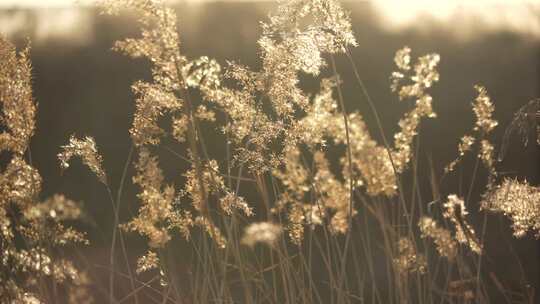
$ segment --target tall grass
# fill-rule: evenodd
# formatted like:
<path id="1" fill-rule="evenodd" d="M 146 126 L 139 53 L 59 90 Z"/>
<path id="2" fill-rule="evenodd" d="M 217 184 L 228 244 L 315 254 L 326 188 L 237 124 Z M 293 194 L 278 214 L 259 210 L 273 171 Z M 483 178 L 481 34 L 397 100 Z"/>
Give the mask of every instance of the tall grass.
<path id="1" fill-rule="evenodd" d="M 517 113 L 499 149 L 493 144 L 492 131 L 499 124 L 492 117 L 495 107 L 485 87 L 474 86 L 478 96 L 471 102 L 476 122 L 456 146 L 456 159 L 448 164 L 438 164 L 425 154 L 427 143 L 421 142 L 421 122 L 437 117 L 430 90 L 439 80 L 437 53 L 414 57 L 408 46 L 395 52 L 396 70 L 390 76 L 389 89 L 396 93 L 396 104 L 407 110 L 398 122 L 399 130 L 391 136 L 383 127 L 375 101 L 371 98 L 350 49 L 357 46 L 348 15 L 335 0 L 283 1 L 262 26 L 262 35 L 259 40 L 261 67 L 255 70 L 229 61 L 224 68 L 208 57 L 188 58 L 182 53 L 176 13 L 158 0 L 107 0 L 103 5 L 105 13 L 116 14 L 127 9 L 138 15 L 142 36 L 117 42 L 113 48 L 132 57 L 148 59 L 152 65 L 152 80 L 133 83 L 136 108 L 130 133 L 132 142 L 117 189 L 112 188 L 94 139 L 71 137 L 58 156 L 61 168 L 67 169 L 73 157 L 79 157 L 108 191 L 114 220 L 108 265 L 96 270 L 91 264 L 81 267 L 88 272 L 107 272 L 107 284 L 94 283 L 94 294 L 104 293 L 109 303 L 489 303 L 494 302 L 535 303 L 536 299 L 524 275 L 518 287 L 509 288 L 492 270 L 486 243 L 487 223 L 497 211 L 511 218 L 515 237 L 523 237 L 530 231 L 540 234 L 540 189 L 521 180 L 505 178 L 498 170 L 498 163 L 504 156 L 509 137 L 516 130 L 529 137 L 538 135 L 539 102 L 533 100 Z M 93 301 L 86 277 L 58 254 L 66 241 L 85 241 L 84 236 L 63 225 L 59 220 L 76 220 L 80 212 L 71 201 L 59 196 L 40 204 L 27 172 L 32 161 L 11 169 L 14 162 L 23 162 L 34 121 L 29 64 L 24 56 L 18 62 L 14 48 L 4 39 L 1 85 L 5 127 L 0 143 L 13 159 L 2 173 L 0 218 L 3 222 L 0 244 L 6 253 L 2 261 L 2 280 L 7 283 L 0 291 L 0 299 L 17 303 L 47 303 Z M 131 181 L 138 186 L 138 213 L 126 223 L 120 221 L 122 194 L 130 165 L 136 169 Z M 166 179 L 159 165 L 159 153 L 170 153 L 189 168 L 176 183 Z M 343 81 L 356 83 L 361 102 L 367 103 L 371 113 L 349 112 L 342 90 Z M 133 266 L 127 240 L 137 233 L 147 242 L 148 250 Z M 320 90 L 315 95 L 302 89 L 300 75 L 307 75 L 320 82 Z M 354 79 L 340 79 L 335 57 L 343 57 L 354 74 Z M 464 192 L 444 186 L 449 180 L 459 178 L 459 174 L 471 175 Z M 26 116 L 18 117 L 11 99 L 23 96 Z M 377 135 L 372 137 L 361 115 L 375 117 Z M 214 152 L 207 141 L 219 138 L 225 147 Z M 468 211 L 482 215 L 478 226 L 469 220 Z M 24 79 L 14 84 L 12 75 L 20 72 L 24 67 Z M 70 210 L 74 214 L 59 218 L 51 213 Z M 473 201 L 472 191 L 483 192 L 479 202 Z M 430 192 L 421 186 L 429 175 Z M 60 235 L 40 235 L 53 230 Z"/>

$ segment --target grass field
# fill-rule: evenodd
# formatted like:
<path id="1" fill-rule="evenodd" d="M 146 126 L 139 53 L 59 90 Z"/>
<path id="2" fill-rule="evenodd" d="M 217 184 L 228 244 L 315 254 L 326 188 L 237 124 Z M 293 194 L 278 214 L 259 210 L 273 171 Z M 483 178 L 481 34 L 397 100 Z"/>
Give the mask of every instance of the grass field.
<path id="1" fill-rule="evenodd" d="M 105 0 L 98 8 L 112 20 L 130 21 L 127 31 L 135 34 L 111 45 L 113 51 L 129 57 L 133 65 L 146 70 L 145 80 L 134 80 L 131 75 L 114 74 L 115 83 L 131 82 L 131 112 L 118 114 L 118 121 L 129 119 L 130 127 L 104 132 L 129 134 L 129 144 L 122 146 L 123 155 L 109 158 L 96 135 L 71 132 L 56 147 L 54 166 L 73 187 L 58 195 L 40 173 L 38 161 L 47 157 L 32 152 L 32 142 L 50 139 L 39 114 L 62 115 L 62 111 L 35 99 L 36 76 L 31 66 L 31 41 L 18 48 L 5 37 L 0 40 L 1 163 L 0 192 L 0 303 L 481 303 L 537 303 L 537 256 L 521 254 L 519 248 L 534 248 L 540 233 L 540 189 L 534 182 L 540 142 L 540 99 L 526 99 L 502 105 L 506 112 L 498 114 L 498 97 L 491 94 L 491 87 L 476 81 L 464 87 L 438 86 L 446 77 L 460 78 L 467 70 L 443 74 L 444 51 L 416 52 L 414 44 L 380 51 L 393 66 L 384 78 L 388 98 L 381 102 L 364 80 L 384 70 L 360 65 L 358 55 L 365 41 L 356 37 L 350 13 L 338 0 L 280 1 L 259 25 L 254 64 L 192 55 L 193 49 L 185 46 L 178 20 L 183 12 L 157 0 Z M 456 118 L 451 106 L 437 103 L 463 91 L 469 92 L 467 119 Z M 103 192 L 103 200 L 80 202 L 72 189 Z M 67 121 L 93 120 L 92 112 L 81 113 Z M 82 72 L 83 86 L 93 87 L 92 78 Z M 457 137 L 444 136 L 457 129 L 465 131 Z M 62 81 L 61 90 L 70 91 L 70 81 Z M 441 145 L 449 150 L 436 154 Z M 232 42 L 223 49 L 234 50 Z M 523 157 L 525 150 L 532 158 Z"/>

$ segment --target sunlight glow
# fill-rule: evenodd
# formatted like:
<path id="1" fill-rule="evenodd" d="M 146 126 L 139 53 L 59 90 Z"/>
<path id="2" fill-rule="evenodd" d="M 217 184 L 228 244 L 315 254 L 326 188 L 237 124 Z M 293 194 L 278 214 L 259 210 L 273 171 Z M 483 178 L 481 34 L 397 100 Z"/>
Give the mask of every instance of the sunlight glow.
<path id="1" fill-rule="evenodd" d="M 469 38 L 478 32 L 499 31 L 508 31 L 540 38 L 540 0 L 514 0 L 510 1 L 502 0 L 450 0 L 446 1 L 410 0 L 406 1 L 398 0 L 372 1 L 372 3 L 381 18 L 380 22 L 382 26 L 391 31 L 398 31 L 409 28 L 420 30 L 427 30 L 434 22 L 441 25 L 461 38 Z"/>
<path id="2" fill-rule="evenodd" d="M 0 0 L 0 8 L 27 8 L 60 7 L 67 7 L 79 5 L 92 5 L 100 0 Z M 260 0 L 197 0 L 165 0 L 172 2 L 185 2 L 189 3 L 208 2 L 247 2 L 262 1 Z"/>
<path id="3" fill-rule="evenodd" d="M 0 7 L 28 8 L 35 7 L 63 7 L 77 5 L 77 3 L 83 3 L 85 4 L 90 3 L 93 1 L 79 0 L 2 0 L 0 3 Z"/>
<path id="4" fill-rule="evenodd" d="M 422 32 L 430 32 L 442 30 L 455 38 L 466 40 L 488 33 L 506 31 L 526 36 L 535 40 L 540 39 L 540 0 L 435 0 L 375 0 L 371 1 L 357 0 L 344 1 L 351 5 L 362 2 L 371 5 L 381 28 L 392 33 L 410 29 Z M 17 33 L 26 32 L 32 23 L 32 15 L 37 15 L 37 25 L 33 30 L 34 36 L 39 40 L 45 40 L 49 38 L 72 37 L 91 37 L 91 19 L 88 12 L 84 12 L 77 7 L 93 5 L 100 0 L 0 0 L 0 33 L 10 36 Z M 204 2 L 249 2 L 265 0 L 164 0 L 171 2 L 183 2 L 193 4 Z M 37 8 L 36 12 L 31 13 L 27 10 L 11 11 L 5 9 L 20 8 L 26 9 Z M 52 12 L 56 9 L 64 10 L 58 13 Z M 276 0 L 267 0 L 271 2 Z"/>

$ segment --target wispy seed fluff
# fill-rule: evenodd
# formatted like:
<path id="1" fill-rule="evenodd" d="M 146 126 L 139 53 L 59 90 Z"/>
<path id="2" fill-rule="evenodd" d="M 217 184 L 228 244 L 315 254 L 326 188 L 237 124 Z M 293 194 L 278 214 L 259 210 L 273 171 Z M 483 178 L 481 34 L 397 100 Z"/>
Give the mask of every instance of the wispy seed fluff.
<path id="1" fill-rule="evenodd" d="M 253 223 L 246 227 L 242 238 L 241 243 L 250 247 L 254 247 L 257 243 L 261 243 L 272 247 L 278 241 L 282 233 L 282 227 L 277 224 L 269 222 L 259 222 L 257 223 Z"/>

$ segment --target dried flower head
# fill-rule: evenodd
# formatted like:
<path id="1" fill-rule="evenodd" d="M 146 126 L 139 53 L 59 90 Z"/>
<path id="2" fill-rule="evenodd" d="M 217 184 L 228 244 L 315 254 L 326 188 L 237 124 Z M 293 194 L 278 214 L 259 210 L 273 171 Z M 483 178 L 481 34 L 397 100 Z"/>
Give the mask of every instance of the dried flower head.
<path id="1" fill-rule="evenodd" d="M 142 25 L 141 38 L 130 38 L 117 42 L 114 49 L 135 58 L 144 57 L 152 63 L 152 83 L 136 82 L 132 88 L 137 97 L 133 124 L 130 130 L 133 141 L 137 146 L 158 144 L 164 132 L 158 124 L 158 119 L 167 114 L 175 114 L 182 109 L 184 101 L 177 97 L 179 90 L 205 82 L 212 77 L 206 77 L 204 65 L 213 63 L 203 59 L 191 63 L 180 53 L 180 39 L 176 28 L 177 16 L 173 10 L 164 6 L 163 1 L 157 0 L 106 0 L 102 2 L 106 13 L 114 14 L 125 8 L 135 10 Z M 176 132 L 177 138 L 183 138 L 180 125 Z"/>
<path id="2" fill-rule="evenodd" d="M 208 197 L 212 195 L 218 196 L 221 209 L 227 214 L 231 215 L 234 209 L 240 210 L 247 216 L 253 215 L 253 210 L 243 198 L 233 193 L 225 184 L 222 176 L 220 173 L 217 161 L 213 160 L 208 160 L 202 169 L 201 180 L 198 179 L 196 168 L 193 168 L 186 172 L 185 176 L 187 179 L 182 194 L 190 199 L 194 208 L 198 211 L 201 211 L 201 207 L 203 203 L 204 197 Z M 200 188 L 201 181 L 205 192 L 201 193 Z"/>
<path id="3" fill-rule="evenodd" d="M 383 194 L 388 196 L 395 194 L 396 188 L 394 171 L 387 151 L 372 139 L 362 118 L 358 113 L 352 113 L 347 116 L 349 138 L 351 143 L 350 147 L 352 156 L 352 167 L 350 171 L 348 162 L 344 156 L 341 162 L 343 166 L 343 174 L 347 179 L 352 178 L 357 186 L 365 185 L 369 194 L 374 195 Z M 325 146 L 328 138 L 336 145 L 347 145 L 347 132 L 344 121 L 343 114 L 338 111 L 337 101 L 332 96 L 333 89 L 338 85 L 338 80 L 331 78 L 321 80 L 321 90 L 307 107 L 305 116 L 293 125 L 286 139 L 287 145 L 285 150 L 287 154 L 291 146 L 302 143 L 312 147 Z M 285 156 L 285 162 L 299 163 L 291 159 Z M 355 176 L 349 176 L 351 171 Z"/>
<path id="4" fill-rule="evenodd" d="M 34 135 L 36 108 L 32 94 L 32 87 L 31 66 L 29 58 L 29 47 L 27 47 L 21 52 L 17 53 L 15 46 L 0 36 L 0 104 L 2 108 L 2 112 L 0 118 L 0 151 L 8 150 L 17 154 L 22 155 L 27 149 L 30 139 Z"/>
<path id="5" fill-rule="evenodd" d="M 293 125 L 293 129 L 287 134 L 290 137 L 299 137 L 299 140 L 310 147 L 326 146 L 326 139 L 329 137 L 328 126 L 335 122 L 338 107 L 337 102 L 333 97 L 334 90 L 338 84 L 338 80 L 334 78 L 326 78 L 321 80 L 320 91 L 314 97 L 311 102 L 306 108 L 306 115 Z M 288 138 L 289 141 L 294 142 L 297 138 Z"/>
<path id="6" fill-rule="evenodd" d="M 427 117 L 431 118 L 436 117 L 431 105 L 432 97 L 426 94 L 421 97 L 416 101 L 416 105 L 414 109 L 404 115 L 404 117 L 399 121 L 400 131 L 394 135 L 394 143 L 395 149 L 392 153 L 392 161 L 397 172 L 400 173 L 405 170 L 412 157 L 412 150 L 413 140 L 417 133 L 418 127 L 422 118 Z"/>
<path id="7" fill-rule="evenodd" d="M 281 195 L 279 204 L 282 209 L 286 210 L 288 223 L 287 228 L 291 240 L 296 244 L 301 244 L 304 232 L 304 220 L 303 203 L 304 197 L 310 190 L 308 171 L 302 164 L 300 150 L 296 147 L 290 147 L 285 151 L 284 168 L 281 170 L 274 170 L 273 175 L 281 181 L 285 188 L 285 190 Z"/>
<path id="8" fill-rule="evenodd" d="M 339 181 L 330 170 L 330 166 L 323 152 L 319 151 L 315 152 L 314 159 L 316 172 L 311 179 L 309 172 L 302 164 L 299 148 L 292 148 L 287 151 L 283 170 L 274 172 L 274 176 L 281 180 L 285 188 L 274 211 L 286 211 L 288 223 L 287 228 L 291 240 L 296 244 L 301 244 L 303 238 L 305 225 L 315 229 L 315 225 L 323 225 L 323 219 L 329 216 L 330 220 L 328 224 L 330 231 L 335 234 L 346 233 L 349 228 L 349 215 L 351 211 L 350 189 L 348 181 Z M 315 202 L 311 204 L 305 203 L 308 193 L 314 195 Z M 352 216 L 356 215 L 356 210 L 352 209 Z"/>
<path id="9" fill-rule="evenodd" d="M 488 170 L 492 176 L 496 174 L 496 171 L 494 165 L 494 146 L 489 141 L 484 139 L 485 140 L 481 140 L 480 145 L 480 150 L 478 156 L 478 157 L 482 162 L 484 165 Z"/>
<path id="10" fill-rule="evenodd" d="M 529 185 L 526 181 L 522 182 L 515 179 L 505 178 L 502 183 L 487 193 L 481 203 L 482 208 L 494 212 L 502 213 L 507 216 L 512 220 L 512 225 L 514 232 L 514 236 L 518 237 L 523 237 L 530 229 L 536 233 L 537 238 L 540 238 L 540 188 Z"/>
<path id="11" fill-rule="evenodd" d="M 221 66 L 213 59 L 211 59 L 206 56 L 201 57 L 188 63 L 182 67 L 182 73 L 185 80 L 187 86 L 196 88 L 198 87 L 202 87 L 206 89 L 214 89 L 220 86 L 220 78 Z"/>
<path id="12" fill-rule="evenodd" d="M 418 58 L 412 69 L 410 65 L 411 59 L 411 48 L 405 47 L 396 52 L 394 60 L 398 69 L 398 71 L 393 72 L 390 78 L 392 91 L 397 92 L 401 101 L 408 98 L 420 98 L 426 95 L 426 90 L 439 80 L 439 74 L 436 69 L 437 66 L 440 60 L 440 56 L 437 54 L 429 54 Z M 409 84 L 403 84 L 403 82 L 407 80 L 411 83 Z M 411 73 L 412 70 L 414 74 Z"/>
<path id="13" fill-rule="evenodd" d="M 343 157 L 341 162 L 343 166 L 342 174 L 347 178 L 360 179 L 359 185 L 365 185 L 368 195 L 382 195 L 391 196 L 395 194 L 397 189 L 396 180 L 396 175 L 391 162 L 388 152 L 384 147 L 379 145 L 372 139 L 362 118 L 359 113 L 352 113 L 348 115 L 349 136 L 350 136 L 353 173 L 358 175 L 350 177 L 348 165 L 348 161 Z M 345 125 L 342 114 L 338 114 L 334 116 L 333 123 L 328 125 L 327 129 L 335 144 L 347 144 Z"/>
<path id="14" fill-rule="evenodd" d="M 399 70 L 407 71 L 411 69 L 410 63 L 411 61 L 411 57 L 410 52 L 411 54 L 411 49 L 406 46 L 401 49 L 397 51 L 396 52 L 394 59 L 394 61 Z"/>
<path id="15" fill-rule="evenodd" d="M 214 223 L 210 220 L 208 218 L 201 216 L 197 216 L 199 217 L 196 217 L 194 222 L 201 227 L 206 230 L 206 231 L 212 240 L 213 239 L 217 246 L 222 249 L 226 248 L 227 242 L 218 227 L 216 227 Z"/>
<path id="16" fill-rule="evenodd" d="M 142 148 L 136 165 L 137 173 L 133 179 L 134 183 L 138 185 L 141 189 L 138 196 L 142 203 L 137 217 L 131 220 L 125 227 L 128 230 L 137 232 L 148 237 L 150 247 L 155 248 L 163 247 L 170 239 L 168 228 L 168 220 L 176 213 L 173 209 L 173 204 L 175 197 L 175 192 L 173 187 L 163 185 L 163 176 L 156 157 L 152 156 L 148 150 Z"/>
<path id="17" fill-rule="evenodd" d="M 311 226 L 313 230 L 316 226 L 320 226 L 324 224 L 324 220 L 328 214 L 322 206 L 316 205 L 305 204 L 303 205 L 304 213 L 304 218 L 307 225 Z"/>
<path id="18" fill-rule="evenodd" d="M 483 132 L 485 134 L 489 133 L 496 127 L 498 123 L 492 117 L 494 107 L 489 96 L 488 97 L 487 91 L 484 87 L 477 85 L 475 87 L 478 93 L 478 95 L 473 103 L 473 110 L 476 116 L 475 129 L 477 131 Z"/>
<path id="19" fill-rule="evenodd" d="M 153 251 L 148 251 L 147 253 L 139 258 L 137 262 L 137 267 L 136 272 L 139 274 L 150 270 L 159 268 L 159 259 L 157 254 Z"/>
<path id="20" fill-rule="evenodd" d="M 462 138 L 458 148 L 460 155 L 445 168 L 446 173 L 453 171 L 466 152 L 470 150 L 476 140 L 480 143 L 477 156 L 482 162 L 485 168 L 488 170 L 489 174 L 488 187 L 491 187 L 497 174 L 494 159 L 494 147 L 487 137 L 490 132 L 499 124 L 492 117 L 494 107 L 489 97 L 485 88 L 478 85 L 474 88 L 478 91 L 478 95 L 473 103 L 473 108 L 476 118 L 474 130 L 478 133 L 474 136 L 467 135 Z"/>
<path id="21" fill-rule="evenodd" d="M 332 54 L 345 52 L 348 47 L 356 45 L 348 17 L 335 0 L 301 1 L 280 1 L 276 14 L 270 15 L 270 21 L 262 24 L 263 34 L 259 41 L 263 69 L 259 71 L 252 71 L 237 64 L 230 64 L 226 75 L 238 84 L 239 89 L 222 88 L 204 91 L 207 99 L 215 103 L 227 114 L 230 122 L 224 129 L 238 146 L 234 160 L 247 167 L 252 173 L 259 174 L 278 169 L 283 155 L 287 153 L 287 148 L 294 145 L 291 141 L 305 140 L 314 144 L 323 143 L 322 127 L 316 126 L 316 122 L 322 119 L 308 113 L 310 117 L 302 123 L 298 123 L 295 114 L 302 112 L 310 112 L 317 115 L 322 114 L 317 107 L 321 104 L 311 107 L 309 98 L 298 85 L 300 72 L 317 75 L 325 64 L 323 54 L 328 53 Z M 273 151 L 269 147 L 281 145 L 283 141 L 287 142 L 282 151 Z M 265 112 L 261 107 L 261 103 L 269 106 Z M 309 130 L 308 124 L 315 126 L 317 130 Z M 325 87 L 333 86 L 326 82 Z"/>
<path id="22" fill-rule="evenodd" d="M 459 156 L 464 156 L 466 152 L 470 151 L 472 144 L 473 146 L 474 141 L 474 137 L 466 135 L 462 137 L 460 142 L 458 146 Z"/>
<path id="23" fill-rule="evenodd" d="M 344 52 L 350 46 L 356 46 L 357 44 L 351 29 L 351 24 L 347 14 L 336 0 L 322 0 L 312 1 L 294 0 L 292 1 L 280 1 L 280 4 L 276 12 L 270 16 L 270 22 L 263 24 L 264 37 L 270 37 L 276 40 L 281 39 L 281 44 L 294 46 L 303 50 L 304 51 L 297 50 L 302 56 L 298 56 L 299 60 L 313 60 L 314 58 L 321 59 L 313 52 L 334 53 Z M 306 24 L 305 19 L 309 19 L 310 22 Z M 312 55 L 307 59 L 305 55 Z M 296 39 L 300 40 L 299 42 L 293 41 Z M 308 54 L 301 54 L 305 51 Z M 323 62 L 319 62 L 319 66 Z"/>
<path id="24" fill-rule="evenodd" d="M 202 227 L 217 243 L 220 248 L 225 248 L 225 240 L 218 228 L 212 221 L 209 215 L 208 201 L 210 197 L 217 197 L 225 213 L 231 213 L 233 208 L 239 209 L 249 216 L 254 213 L 243 198 L 235 195 L 225 186 L 216 161 L 209 159 L 204 161 L 198 151 L 200 144 L 198 125 L 200 121 L 214 122 L 216 118 L 214 109 L 203 103 L 196 104 L 190 97 L 190 89 L 199 89 L 204 101 L 213 101 L 212 107 L 227 99 L 226 108 L 240 109 L 227 90 L 221 90 L 221 67 L 216 61 L 205 56 L 191 60 L 182 54 L 177 26 L 177 15 L 160 0 L 104 0 L 105 12 L 115 14 L 121 9 L 125 8 L 134 10 L 141 24 L 141 38 L 129 38 L 116 43 L 114 49 L 134 58 L 143 57 L 152 63 L 152 82 L 136 82 L 132 87 L 137 98 L 133 124 L 130 133 L 139 155 L 134 182 L 140 186 L 141 190 L 138 196 L 142 203 L 137 216 L 124 227 L 148 237 L 150 247 L 161 248 L 171 239 L 170 230 L 178 229 L 187 240 L 190 236 L 190 229 L 196 225 Z M 166 185 L 156 157 L 150 154 L 150 146 L 158 145 L 162 137 L 168 133 L 159 123 L 162 117 L 172 116 L 172 136 L 180 142 L 188 141 L 190 145 L 187 152 L 193 167 L 184 174 L 187 180 L 181 192 L 176 194 L 173 185 Z M 179 203 L 182 198 L 189 199 L 196 214 Z M 247 135 L 253 126 L 246 123 L 244 131 Z M 244 116 L 250 112 L 242 113 L 236 113 Z"/>
<path id="25" fill-rule="evenodd" d="M 280 2 L 276 13 L 271 15 L 269 23 L 262 23 L 263 34 L 259 41 L 263 66 L 260 72 L 251 72 L 239 74 L 240 69 L 234 69 L 232 75 L 242 82 L 243 86 L 248 86 L 248 92 L 259 93 L 266 95 L 279 119 L 290 119 L 294 113 L 296 108 L 304 109 L 308 103 L 308 98 L 298 86 L 298 73 L 302 72 L 314 75 L 318 75 L 325 62 L 322 55 L 326 53 L 344 53 L 348 46 L 356 46 L 356 41 L 352 33 L 349 19 L 335 0 L 302 1 L 294 1 Z"/>
<path id="26" fill-rule="evenodd" d="M 158 124 L 158 119 L 167 113 L 173 113 L 181 108 L 181 101 L 177 99 L 173 92 L 158 84 L 152 84 L 141 82 L 136 82 L 132 88 L 137 97 L 136 102 L 136 109 L 133 124 L 130 130 L 131 137 L 137 146 L 148 145 L 157 145 L 160 141 L 160 137 L 164 132 Z"/>
<path id="27" fill-rule="evenodd" d="M 412 156 L 412 151 L 413 139 L 417 134 L 417 130 L 422 118 L 434 118 L 436 115 L 432 107 L 432 97 L 427 93 L 427 89 L 439 80 L 439 74 L 436 68 L 440 59 L 439 54 L 429 54 L 418 58 L 412 69 L 410 63 L 411 59 L 411 48 L 406 47 L 397 51 L 394 60 L 399 71 L 392 72 L 391 78 L 391 90 L 398 93 L 400 100 L 411 98 L 415 99 L 415 107 L 405 115 L 399 122 L 400 131 L 394 135 L 394 150 L 391 154 L 393 166 L 397 173 L 402 173 L 406 168 Z M 404 84 L 405 80 L 411 84 Z M 410 73 L 413 69 L 414 73 Z"/>
<path id="28" fill-rule="evenodd" d="M 141 256 L 137 261 L 137 265 L 136 272 L 138 274 L 152 270 L 159 270 L 159 276 L 160 282 L 159 280 L 161 286 L 167 286 L 168 282 L 158 256 L 154 251 L 148 251 L 145 255 Z"/>
<path id="29" fill-rule="evenodd" d="M 0 152 L 7 151 L 10 158 L 1 169 L 0 176 L 0 246 L 1 250 L 0 267 L 0 303 L 41 303 L 43 294 L 38 294 L 38 283 L 36 279 L 48 280 L 56 286 L 69 288 L 78 282 L 78 270 L 64 256 L 62 247 L 78 243 L 87 243 L 84 234 L 66 225 L 65 220 L 77 220 L 81 213 L 78 205 L 61 195 L 56 195 L 44 201 L 40 200 L 42 181 L 40 174 L 31 164 L 27 163 L 24 157 L 35 128 L 35 113 L 36 109 L 32 96 L 30 63 L 28 57 L 28 48 L 18 54 L 14 46 L 2 37 L 0 37 L 0 101 L 1 109 L 0 120 L 2 131 L 0 135 Z"/>
<path id="30" fill-rule="evenodd" d="M 250 247 L 254 247 L 258 243 L 262 243 L 267 245 L 271 247 L 278 241 L 282 233 L 282 229 L 280 225 L 274 223 L 268 222 L 259 222 L 257 223 L 253 223 L 246 227 L 244 231 L 244 234 L 241 240 L 241 243 Z"/>
<path id="31" fill-rule="evenodd" d="M 287 216 L 288 222 L 287 229 L 289 236 L 291 240 L 294 244 L 298 245 L 302 244 L 303 239 L 305 230 L 304 231 L 305 217 L 304 212 L 301 204 L 297 203 L 292 203 L 287 211 Z"/>
<path id="32" fill-rule="evenodd" d="M 93 138 L 88 136 L 83 139 L 79 139 L 72 135 L 67 145 L 61 146 L 62 151 L 57 155 L 60 162 L 60 167 L 66 170 L 69 166 L 69 161 L 74 157 L 80 157 L 83 163 L 90 168 L 91 171 L 97 176 L 98 180 L 104 184 L 107 184 L 107 178 L 102 166 L 102 156 L 98 153 L 95 141 Z"/>
<path id="33" fill-rule="evenodd" d="M 526 105 L 523 106 L 515 113 L 512 121 L 505 131 L 498 158 L 499 161 L 502 161 L 510 144 L 510 140 L 516 131 L 519 135 L 524 146 L 527 146 L 531 137 L 536 139 L 536 144 L 540 146 L 540 98 L 529 101 Z"/>
<path id="34" fill-rule="evenodd" d="M 432 239 L 440 256 L 446 257 L 448 260 L 453 261 L 456 257 L 458 253 L 458 244 L 453 238 L 450 231 L 444 228 L 439 226 L 437 222 L 433 219 L 425 216 L 419 219 L 418 225 L 421 232 L 422 238 L 428 238 Z"/>
<path id="35" fill-rule="evenodd" d="M 315 204 L 310 208 L 324 216 L 331 213 L 329 227 L 330 232 L 335 234 L 346 233 L 350 228 L 349 215 L 352 209 L 352 216 L 356 215 L 357 211 L 350 207 L 351 202 L 350 198 L 351 192 L 347 181 L 343 182 L 337 179 L 330 169 L 329 163 L 323 152 L 316 152 L 314 155 L 315 166 L 317 171 L 314 177 L 314 186 L 318 194 Z M 310 222 L 309 216 L 313 217 L 313 211 L 306 217 Z"/>
<path id="36" fill-rule="evenodd" d="M 478 254 L 482 254 L 482 249 L 480 244 L 477 238 L 474 230 L 467 221 L 466 217 L 468 214 L 467 210 L 466 210 L 464 201 L 457 196 L 452 194 L 453 195 L 448 195 L 448 201 L 444 205 L 445 210 L 443 214 L 444 217 L 449 219 L 455 225 L 456 233 L 456 238 L 459 243 L 468 245 L 472 251 Z"/>
<path id="37" fill-rule="evenodd" d="M 398 240 L 398 257 L 393 259 L 394 266 L 395 266 L 399 274 L 404 275 L 411 273 L 417 273 L 424 274 L 427 269 L 427 261 L 424 255 L 417 253 L 416 249 L 414 245 L 410 239 L 403 237 Z"/>
<path id="38" fill-rule="evenodd" d="M 232 215 L 234 209 L 241 210 L 246 216 L 250 216 L 254 215 L 253 208 L 248 205 L 244 198 L 237 195 L 231 192 L 227 192 L 224 196 L 220 198 L 220 206 L 223 211 L 228 215 Z"/>
<path id="39" fill-rule="evenodd" d="M 447 166 L 445 168 L 445 173 L 448 173 L 453 171 L 458 163 L 460 162 L 465 155 L 465 154 L 471 150 L 471 148 L 475 141 L 475 137 L 468 135 L 466 135 L 462 137 L 458 146 L 458 153 L 459 151 L 458 157 Z"/>
<path id="40" fill-rule="evenodd" d="M 67 289 L 68 297 L 68 302 L 70 303 L 91 304 L 95 303 L 92 294 L 92 285 L 90 279 L 88 275 L 85 271 L 81 271 L 78 275 L 77 279 L 74 285 Z"/>
<path id="41" fill-rule="evenodd" d="M 39 204 L 30 206 L 24 210 L 24 214 L 26 218 L 30 220 L 45 219 L 56 221 L 71 220 L 76 219 L 80 217 L 81 213 L 80 205 L 73 201 L 60 194 L 57 194 Z"/>

